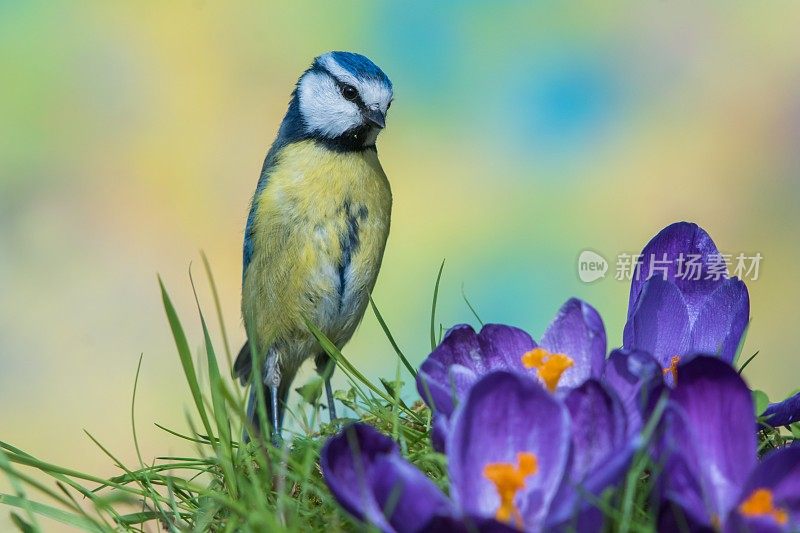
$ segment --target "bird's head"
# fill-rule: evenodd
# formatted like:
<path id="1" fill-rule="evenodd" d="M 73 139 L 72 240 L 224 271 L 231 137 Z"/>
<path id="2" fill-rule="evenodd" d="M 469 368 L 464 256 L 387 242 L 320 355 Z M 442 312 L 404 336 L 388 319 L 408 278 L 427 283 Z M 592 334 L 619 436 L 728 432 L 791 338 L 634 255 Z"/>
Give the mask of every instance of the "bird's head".
<path id="1" fill-rule="evenodd" d="M 300 126 L 306 136 L 313 137 L 345 149 L 357 150 L 373 146 L 379 133 L 385 126 L 386 114 L 391 104 L 393 96 L 392 84 L 384 72 L 369 59 L 357 53 L 334 51 L 318 56 L 312 65 L 299 79 L 295 94 L 296 111 L 299 115 Z"/>

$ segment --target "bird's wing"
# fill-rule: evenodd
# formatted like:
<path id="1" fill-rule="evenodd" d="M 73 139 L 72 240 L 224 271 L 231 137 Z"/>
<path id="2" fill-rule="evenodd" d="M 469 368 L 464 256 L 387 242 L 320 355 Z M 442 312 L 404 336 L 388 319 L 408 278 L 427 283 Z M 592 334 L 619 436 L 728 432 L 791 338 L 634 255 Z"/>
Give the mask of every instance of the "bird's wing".
<path id="1" fill-rule="evenodd" d="M 250 206 L 244 234 L 243 251 L 243 266 L 242 277 L 243 281 L 254 252 L 254 236 L 255 216 L 257 205 L 257 200 L 260 194 L 267 185 L 269 178 L 277 163 L 277 155 L 281 148 L 285 146 L 286 142 L 279 136 L 273 144 L 266 156 L 255 192 L 251 200 Z"/>
<path id="2" fill-rule="evenodd" d="M 248 216 L 244 234 L 243 253 L 243 264 L 242 279 L 243 281 L 254 252 L 254 235 L 253 235 L 255 219 L 256 205 L 254 196 Z M 256 197 L 262 188 L 261 184 L 262 180 L 266 184 L 266 178 L 262 177 L 256 192 Z"/>
<path id="3" fill-rule="evenodd" d="M 243 246 L 243 265 L 242 274 L 243 286 L 246 273 L 254 253 L 254 238 L 257 199 L 267 184 L 270 176 L 276 164 L 278 151 L 285 145 L 280 136 L 273 144 L 265 159 L 256 189 L 252 198 L 245 228 Z M 234 366 L 234 374 L 244 384 L 249 380 L 252 364 L 249 342 L 245 342 L 236 359 Z"/>

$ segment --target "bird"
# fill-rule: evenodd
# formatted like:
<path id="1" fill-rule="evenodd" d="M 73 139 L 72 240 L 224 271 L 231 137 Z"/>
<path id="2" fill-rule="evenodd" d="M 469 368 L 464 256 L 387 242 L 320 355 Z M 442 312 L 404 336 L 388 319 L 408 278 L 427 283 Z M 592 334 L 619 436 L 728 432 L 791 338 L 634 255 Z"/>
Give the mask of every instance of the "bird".
<path id="1" fill-rule="evenodd" d="M 288 395 L 297 371 L 305 360 L 312 358 L 324 384 L 330 421 L 337 419 L 330 380 L 335 366 L 309 329 L 307 321 L 317 326 L 339 350 L 349 341 L 363 317 L 378 276 L 390 228 L 392 198 L 391 187 L 377 156 L 376 140 L 386 124 L 386 116 L 393 100 L 393 85 L 385 73 L 366 56 L 352 52 L 334 51 L 317 56 L 297 81 L 275 140 L 267 152 L 250 206 L 244 232 L 242 288 L 242 314 L 247 340 L 235 360 L 233 372 L 243 386 L 251 384 L 247 407 L 249 426 L 257 432 L 251 437 L 246 427 L 243 441 L 271 438 L 273 444 L 279 445 Z M 260 426 L 257 387 L 262 388 L 269 434 Z M 260 361 L 262 368 L 254 369 L 254 361 Z"/>

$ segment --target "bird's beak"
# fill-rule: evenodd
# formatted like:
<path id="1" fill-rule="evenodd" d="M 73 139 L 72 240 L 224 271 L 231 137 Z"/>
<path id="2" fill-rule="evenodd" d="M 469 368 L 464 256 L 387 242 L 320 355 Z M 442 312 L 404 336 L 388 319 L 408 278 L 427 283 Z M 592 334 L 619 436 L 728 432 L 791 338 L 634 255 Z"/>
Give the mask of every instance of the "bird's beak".
<path id="1" fill-rule="evenodd" d="M 380 109 L 376 108 L 367 108 L 364 113 L 364 116 L 368 123 L 369 123 L 382 130 L 385 126 L 385 115 Z"/>

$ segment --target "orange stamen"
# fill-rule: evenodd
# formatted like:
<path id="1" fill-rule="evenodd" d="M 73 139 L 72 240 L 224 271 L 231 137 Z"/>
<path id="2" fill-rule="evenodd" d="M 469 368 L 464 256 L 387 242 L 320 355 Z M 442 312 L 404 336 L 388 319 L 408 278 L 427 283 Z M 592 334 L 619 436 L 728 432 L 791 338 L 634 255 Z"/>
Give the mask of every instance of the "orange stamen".
<path id="1" fill-rule="evenodd" d="M 527 368 L 537 368 L 539 377 L 550 391 L 555 391 L 559 380 L 562 375 L 566 370 L 574 365 L 574 361 L 568 355 L 557 353 L 552 353 L 541 347 L 537 347 L 523 354 L 521 358 L 523 365 Z"/>
<path id="2" fill-rule="evenodd" d="M 662 371 L 665 376 L 671 374 L 673 378 L 673 382 L 677 385 L 677 381 L 678 365 L 680 364 L 681 356 L 675 355 L 671 358 L 669 366 L 664 368 Z"/>
<path id="3" fill-rule="evenodd" d="M 739 505 L 738 510 L 744 516 L 749 517 L 770 516 L 780 525 L 785 525 L 788 521 L 788 514 L 786 510 L 781 508 L 775 507 L 773 500 L 773 495 L 771 490 L 764 488 L 758 488 L 752 492 L 746 500 Z"/>
<path id="4" fill-rule="evenodd" d="M 484 467 L 483 475 L 494 484 L 500 498 L 500 504 L 496 512 L 496 520 L 506 523 L 511 523 L 512 518 L 517 527 L 522 528 L 523 524 L 521 515 L 514 502 L 515 495 L 524 488 L 526 478 L 536 473 L 538 466 L 536 455 L 529 452 L 519 452 L 517 456 L 517 464 L 502 462 L 488 464 Z"/>

